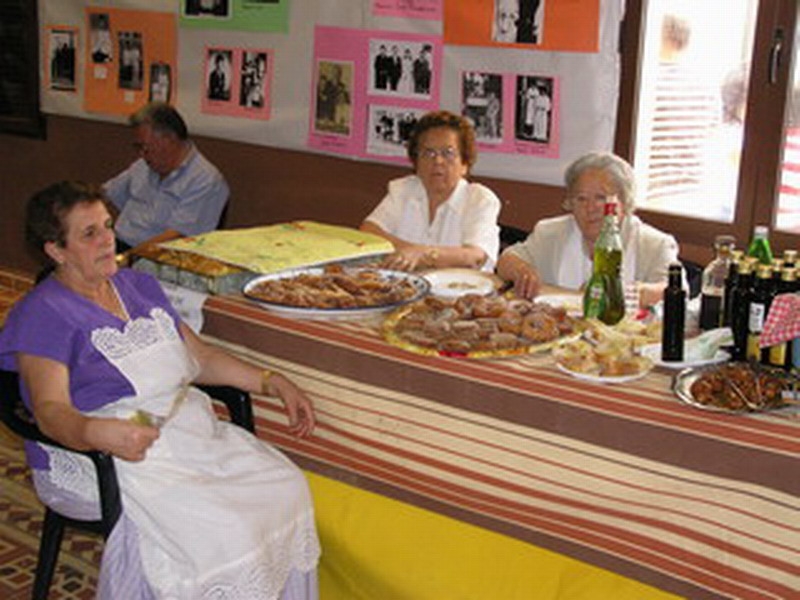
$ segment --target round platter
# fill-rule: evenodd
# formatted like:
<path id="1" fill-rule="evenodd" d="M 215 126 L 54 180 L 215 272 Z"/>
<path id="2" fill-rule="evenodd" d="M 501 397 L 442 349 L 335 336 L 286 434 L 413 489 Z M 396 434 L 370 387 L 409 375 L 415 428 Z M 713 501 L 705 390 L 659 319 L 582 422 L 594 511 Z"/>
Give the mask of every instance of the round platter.
<path id="1" fill-rule="evenodd" d="M 574 294 L 546 294 L 535 297 L 536 302 L 543 302 L 555 307 L 564 308 L 570 316 L 580 317 L 583 315 L 582 300 L 581 296 Z"/>
<path id="2" fill-rule="evenodd" d="M 411 296 L 399 302 L 369 306 L 364 306 L 348 308 L 318 308 L 300 307 L 267 301 L 258 297 L 254 292 L 256 286 L 267 281 L 289 279 L 302 275 L 322 276 L 327 272 L 324 267 L 313 268 L 293 269 L 277 273 L 259 276 L 249 281 L 243 288 L 243 295 L 260 306 L 279 315 L 293 318 L 316 319 L 357 319 L 386 313 L 422 298 L 429 293 L 430 284 L 421 276 L 403 272 L 381 269 L 366 269 L 374 272 L 384 281 L 393 285 L 398 285 L 405 282 L 413 287 L 414 291 Z M 345 269 L 343 273 L 354 273 L 359 269 Z"/>
<path id="3" fill-rule="evenodd" d="M 397 309 L 386 317 L 383 323 L 383 332 L 384 338 L 388 343 L 414 353 L 423 355 L 473 359 L 493 359 L 527 355 L 549 350 L 555 345 L 574 336 L 573 332 L 550 341 L 511 348 L 491 350 L 475 350 L 467 352 L 450 352 L 436 348 L 418 345 L 411 342 L 400 336 L 396 329 L 400 321 L 413 309 L 413 305 L 409 304 Z"/>
<path id="4" fill-rule="evenodd" d="M 469 293 L 483 295 L 491 293 L 497 289 L 497 281 L 491 274 L 473 269 L 450 268 L 430 271 L 423 273 L 423 277 L 431 284 L 430 293 L 436 296 L 447 298 L 455 298 Z"/>
<path id="5" fill-rule="evenodd" d="M 645 376 L 651 371 L 652 367 L 633 374 L 620 376 L 603 376 L 569 370 L 559 363 L 556 363 L 557 368 L 562 372 L 566 373 L 580 380 L 594 383 L 609 384 L 619 384 L 634 381 Z"/>
<path id="6" fill-rule="evenodd" d="M 651 344 L 640 348 L 640 353 L 645 356 L 651 359 L 656 366 L 671 369 L 679 370 L 694 367 L 699 367 L 713 365 L 728 361 L 731 357 L 729 353 L 719 348 L 713 358 L 690 361 L 673 362 L 661 360 L 661 344 Z"/>
<path id="7" fill-rule="evenodd" d="M 718 365 L 706 365 L 706 366 L 687 368 L 677 373 L 674 378 L 672 387 L 676 396 L 682 403 L 704 411 L 736 415 L 749 414 L 782 410 L 786 410 L 791 405 L 779 405 L 753 409 L 745 407 L 736 409 L 723 406 L 716 404 L 708 404 L 700 402 L 693 396 L 691 388 L 693 383 L 698 379 L 706 372 L 718 368 Z M 778 375 L 781 376 L 784 374 L 779 372 Z"/>

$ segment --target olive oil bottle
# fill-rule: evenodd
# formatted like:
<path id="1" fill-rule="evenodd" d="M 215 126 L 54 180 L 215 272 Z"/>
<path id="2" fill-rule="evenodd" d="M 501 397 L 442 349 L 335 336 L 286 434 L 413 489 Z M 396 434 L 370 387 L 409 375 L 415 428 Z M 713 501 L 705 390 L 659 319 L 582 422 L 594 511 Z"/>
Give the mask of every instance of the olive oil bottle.
<path id="1" fill-rule="evenodd" d="M 597 318 L 609 325 L 615 324 L 623 318 L 625 310 L 625 301 L 622 280 L 622 242 L 616 213 L 617 205 L 616 196 L 607 200 L 604 206 L 604 222 L 594 246 L 593 261 L 593 272 L 584 290 L 583 306 L 585 318 Z"/>

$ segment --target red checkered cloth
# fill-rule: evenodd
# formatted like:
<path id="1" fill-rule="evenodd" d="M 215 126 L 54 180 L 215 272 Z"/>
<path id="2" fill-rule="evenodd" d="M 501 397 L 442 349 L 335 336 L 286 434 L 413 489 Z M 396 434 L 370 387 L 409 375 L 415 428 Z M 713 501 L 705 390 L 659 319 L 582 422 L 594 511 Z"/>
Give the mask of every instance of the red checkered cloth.
<path id="1" fill-rule="evenodd" d="M 800 337 L 800 295 L 794 294 L 783 294 L 776 296 L 770 307 L 766 322 L 760 337 L 760 344 L 762 348 L 782 343 Z"/>

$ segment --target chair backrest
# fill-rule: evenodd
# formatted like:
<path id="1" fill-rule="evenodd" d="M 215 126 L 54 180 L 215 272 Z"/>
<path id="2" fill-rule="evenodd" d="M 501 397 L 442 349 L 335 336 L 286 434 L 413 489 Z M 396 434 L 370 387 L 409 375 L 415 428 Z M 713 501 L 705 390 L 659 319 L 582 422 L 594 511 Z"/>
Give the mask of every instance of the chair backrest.
<path id="1" fill-rule="evenodd" d="M 21 437 L 26 439 L 44 442 L 46 438 L 41 433 L 23 403 L 19 389 L 17 373 L 5 370 L 0 370 L 0 420 L 12 431 Z"/>
<path id="2" fill-rule="evenodd" d="M 0 420 L 12 431 L 24 439 L 63 448 L 64 446 L 42 433 L 22 400 L 19 388 L 19 378 L 16 372 L 0 369 Z M 121 513 L 121 498 L 112 456 L 98 451 L 79 452 L 92 460 L 96 467 L 101 501 L 102 526 L 98 529 L 107 536 Z"/>

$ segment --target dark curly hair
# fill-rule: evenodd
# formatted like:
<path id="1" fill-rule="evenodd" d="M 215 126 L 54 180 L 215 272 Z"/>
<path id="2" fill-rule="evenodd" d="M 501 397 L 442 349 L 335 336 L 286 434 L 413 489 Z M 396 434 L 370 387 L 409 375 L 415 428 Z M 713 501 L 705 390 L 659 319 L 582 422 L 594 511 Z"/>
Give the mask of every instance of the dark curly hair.
<path id="1" fill-rule="evenodd" d="M 101 186 L 77 181 L 63 181 L 51 185 L 33 195 L 29 200 L 26 207 L 25 238 L 32 248 L 46 257 L 44 247 L 46 243 L 51 242 L 63 247 L 66 242 L 66 235 L 65 218 L 77 204 L 102 202 L 112 216 L 116 214 L 116 210 L 106 196 Z"/>
<path id="2" fill-rule="evenodd" d="M 451 112 L 442 110 L 428 113 L 422 116 L 415 125 L 408 142 L 407 149 L 407 155 L 416 168 L 419 151 L 419 142 L 422 134 L 431 129 L 443 127 L 455 131 L 459 139 L 459 151 L 462 162 L 467 166 L 467 173 L 477 160 L 477 152 L 474 129 L 467 119 Z"/>

